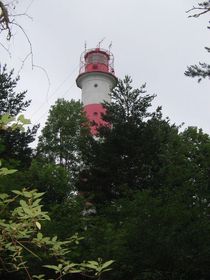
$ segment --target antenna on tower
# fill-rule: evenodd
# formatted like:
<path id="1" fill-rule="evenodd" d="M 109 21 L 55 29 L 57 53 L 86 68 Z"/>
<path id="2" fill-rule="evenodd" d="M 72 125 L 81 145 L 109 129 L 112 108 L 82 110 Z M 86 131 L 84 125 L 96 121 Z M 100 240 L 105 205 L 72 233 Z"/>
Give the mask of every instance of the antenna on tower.
<path id="1" fill-rule="evenodd" d="M 86 53 L 87 47 L 87 43 L 85 39 L 84 44 L 84 48 Z"/>
<path id="2" fill-rule="evenodd" d="M 112 41 L 111 41 L 108 47 L 109 49 L 109 53 L 111 51 L 112 43 Z"/>
<path id="3" fill-rule="evenodd" d="M 105 39 L 105 37 L 100 41 L 99 42 L 97 45 L 97 46 L 99 49 L 101 44 Z"/>

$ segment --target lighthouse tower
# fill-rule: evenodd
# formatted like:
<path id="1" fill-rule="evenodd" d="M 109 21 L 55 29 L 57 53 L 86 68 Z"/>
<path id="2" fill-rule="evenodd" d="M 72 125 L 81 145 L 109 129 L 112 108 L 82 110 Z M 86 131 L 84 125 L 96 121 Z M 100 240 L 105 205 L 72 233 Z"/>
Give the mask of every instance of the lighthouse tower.
<path id="1" fill-rule="evenodd" d="M 76 80 L 77 85 L 82 91 L 82 100 L 87 117 L 90 122 L 94 124 L 91 128 L 91 132 L 94 136 L 97 132 L 97 126 L 105 124 L 105 123 L 101 118 L 101 114 L 105 114 L 105 110 L 101 104 L 104 101 L 111 102 L 110 92 L 115 86 L 117 82 L 114 71 L 114 57 L 110 51 L 99 48 L 95 48 L 93 49 L 89 49 L 82 53 L 80 61 L 80 69 L 79 74 Z"/>

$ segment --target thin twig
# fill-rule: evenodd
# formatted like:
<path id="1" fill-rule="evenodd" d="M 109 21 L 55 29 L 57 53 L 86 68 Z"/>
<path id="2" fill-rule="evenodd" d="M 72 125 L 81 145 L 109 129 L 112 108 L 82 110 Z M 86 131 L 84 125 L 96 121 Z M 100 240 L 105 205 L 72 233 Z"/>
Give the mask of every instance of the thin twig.
<path id="1" fill-rule="evenodd" d="M 25 13 L 21 13 L 21 14 L 10 15 L 10 16 L 16 18 L 14 17 L 24 16 L 30 19 L 30 20 L 34 20 L 32 19 L 34 18 L 29 15 Z"/>
<path id="2" fill-rule="evenodd" d="M 41 66 L 37 65 L 34 64 L 33 67 L 36 68 L 37 68 L 43 71 L 47 79 L 48 83 L 48 87 L 46 95 L 47 95 L 47 102 L 48 100 L 48 95 L 50 90 L 51 84 L 51 82 L 48 74 L 46 70 L 46 69 Z"/>
<path id="3" fill-rule="evenodd" d="M 27 12 L 35 0 L 31 0 L 31 1 L 26 9 L 24 13 L 16 14 L 9 14 L 8 12 L 9 8 L 14 2 L 15 1 L 6 4 L 8 5 L 2 4 L 4 3 L 0 0 L 0 8 L 2 9 L 2 13 L 0 16 L 0 31 L 7 30 L 7 39 L 10 40 L 12 36 L 11 28 L 15 26 L 19 28 L 23 33 L 29 45 L 29 52 L 22 61 L 22 63 L 18 72 L 19 75 L 23 68 L 25 63 L 30 56 L 31 60 L 31 63 L 32 71 L 35 67 L 40 69 L 44 72 L 48 82 L 48 86 L 46 95 L 47 97 L 47 102 L 48 100 L 48 95 L 50 90 L 51 84 L 49 76 L 47 72 L 42 66 L 36 65 L 34 63 L 33 49 L 32 44 L 28 35 L 22 26 L 16 22 L 15 18 L 19 16 L 25 16 L 31 19 L 33 19 L 27 13 Z M 1 43 L 0 42 L 0 46 L 1 46 L 6 50 L 9 55 L 10 59 L 11 58 L 11 54 L 9 50 Z"/>
<path id="4" fill-rule="evenodd" d="M 11 53 L 7 47 L 5 47 L 0 41 L 0 44 L 3 48 L 8 54 L 11 59 L 11 56 L 12 58 Z"/>
<path id="5" fill-rule="evenodd" d="M 25 36 L 27 40 L 29 45 L 30 50 L 29 54 L 30 53 L 31 58 L 32 70 L 33 68 L 33 64 L 34 66 L 33 59 L 33 49 L 32 44 L 30 40 L 30 39 L 22 26 L 15 22 L 13 22 L 13 26 L 14 25 L 20 28 L 23 33 Z"/>
<path id="6" fill-rule="evenodd" d="M 17 240 L 15 241 L 23 248 L 30 253 L 36 257 L 40 260 L 42 259 L 36 254 L 32 251 L 23 245 L 22 243 Z"/>
<path id="7" fill-rule="evenodd" d="M 25 266 L 23 258 L 21 256 L 21 262 L 23 263 L 23 267 L 26 272 L 27 276 L 28 276 L 29 280 L 32 280 L 32 278 L 26 266 Z"/>
<path id="8" fill-rule="evenodd" d="M 92 276 L 84 273 L 80 273 L 81 275 L 91 279 L 94 279 L 95 277 L 96 276 Z"/>
<path id="9" fill-rule="evenodd" d="M 31 59 L 32 71 L 34 68 L 38 68 L 40 69 L 44 72 L 48 82 L 47 97 L 48 99 L 48 95 L 50 88 L 51 84 L 49 76 L 46 70 L 47 69 L 45 69 L 41 66 L 34 64 L 33 49 L 32 44 L 30 40 L 30 39 L 25 31 L 22 26 L 17 23 L 14 22 L 13 24 L 21 29 L 21 30 L 24 34 L 29 44 L 30 50 L 30 51 L 26 56 L 23 61 L 20 69 L 19 72 L 21 71 L 24 65 L 24 62 L 29 58 L 27 57 L 31 57 Z"/>
<path id="10" fill-rule="evenodd" d="M 31 0 L 31 1 L 27 7 L 25 11 L 26 14 L 32 5 L 34 1 L 35 0 Z"/>
<path id="11" fill-rule="evenodd" d="M 206 10 L 200 13 L 188 16 L 189 17 L 199 17 L 204 14 L 205 14 L 210 11 L 210 9 Z"/>
<path id="12" fill-rule="evenodd" d="M 186 13 L 190 12 L 194 10 L 201 10 L 206 9 L 202 7 L 201 9 L 201 7 L 197 7 L 193 6 L 194 7 L 186 11 Z"/>
<path id="13" fill-rule="evenodd" d="M 0 256 L 0 262 L 1 262 L 3 267 L 6 272 L 10 272 L 10 270 L 8 270 L 2 258 Z"/>
<path id="14" fill-rule="evenodd" d="M 203 11 L 196 14 L 187 16 L 190 17 L 198 17 L 208 12 L 210 12 L 210 8 L 204 7 L 198 7 L 192 6 L 194 7 L 190 9 L 185 12 L 187 13 L 197 10 L 201 10 Z"/>
<path id="15" fill-rule="evenodd" d="M 22 71 L 23 68 L 25 63 L 30 56 L 31 56 L 31 52 L 29 53 L 28 53 L 22 61 L 22 63 L 20 69 L 18 71 L 18 76 L 19 76 L 21 71 Z"/>

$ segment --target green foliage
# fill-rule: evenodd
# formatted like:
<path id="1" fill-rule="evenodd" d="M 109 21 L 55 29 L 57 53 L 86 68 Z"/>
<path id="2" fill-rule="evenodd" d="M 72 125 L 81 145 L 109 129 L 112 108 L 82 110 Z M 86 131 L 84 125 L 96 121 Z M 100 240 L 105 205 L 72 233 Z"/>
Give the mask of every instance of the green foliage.
<path id="1" fill-rule="evenodd" d="M 64 241 L 59 241 L 57 236 L 52 237 L 44 236 L 41 231 L 43 222 L 50 219 L 47 212 L 42 211 L 42 205 L 40 205 L 43 193 L 39 193 L 35 190 L 30 191 L 25 189 L 21 191 L 12 191 L 16 196 L 10 196 L 6 194 L 0 194 L 0 204 L 1 208 L 0 217 L 0 238 L 1 242 L 0 251 L 0 260 L 1 264 L 0 271 L 0 275 L 5 275 L 5 272 L 9 273 L 24 270 L 26 275 L 30 279 L 40 277 L 45 280 L 44 275 L 35 277 L 31 275 L 30 266 L 30 262 L 28 262 L 28 254 L 29 254 L 40 261 L 40 265 L 42 265 L 42 252 L 44 252 L 51 258 L 51 262 L 58 263 L 50 265 L 44 265 L 44 267 L 53 270 L 56 274 L 60 274 L 54 278 L 57 279 L 62 279 L 62 276 L 73 273 L 86 273 L 90 275 L 93 274 L 99 278 L 103 272 L 107 271 L 112 262 L 110 261 L 103 264 L 101 260 L 97 262 L 91 261 L 80 263 L 75 263 L 68 260 L 71 251 L 70 246 L 74 243 L 78 244 L 81 239 L 77 234 L 73 236 L 69 239 Z"/>
<path id="2" fill-rule="evenodd" d="M 1 168 L 0 175 L 15 174 L 12 176 L 1 178 L 0 183 L 0 188 L 2 192 L 7 192 L 14 188 L 14 181 L 18 186 L 17 181 L 18 176 L 19 177 L 20 173 L 15 173 L 16 169 L 11 169 L 11 167 L 18 167 L 17 160 L 13 159 L 7 157 L 13 154 L 14 155 L 18 155 L 18 150 L 20 147 L 19 143 L 16 142 L 6 143 L 6 148 L 4 144 L 1 151 L 1 143 L 0 146 L 0 152 L 1 156 L 5 155 L 5 158 L 2 158 L 1 163 L 5 166 L 5 162 L 7 166 L 8 167 L 6 167 Z M 21 142 L 21 140 L 25 141 L 25 130 L 24 126 L 29 124 L 31 122 L 22 115 L 17 116 L 19 117 L 12 117 L 8 114 L 6 113 L 0 117 L 0 127 L 1 135 L 9 136 L 10 140 L 14 140 L 14 137 L 10 138 L 10 136 L 15 134 L 20 136 L 18 136 L 18 137 Z M 31 148 L 27 148 L 22 150 L 23 156 L 22 154 L 22 158 L 27 157 L 27 153 L 25 156 L 24 154 L 27 150 L 31 150 Z M 10 146 L 11 143 L 11 148 L 9 151 L 7 150 Z M 18 183 L 21 184 L 21 182 L 18 178 Z M 26 161 L 24 164 L 27 163 Z M 7 158 L 7 160 L 4 159 Z M 20 133 L 21 130 L 21 135 Z"/>
<path id="3" fill-rule="evenodd" d="M 1 91 L 0 100 L 0 115 L 4 115 L 6 113 L 13 117 L 13 116 L 17 116 L 20 112 L 25 111 L 26 108 L 30 105 L 31 101 L 24 101 L 25 97 L 27 91 L 26 91 L 19 93 L 15 93 L 14 89 L 16 88 L 19 77 L 13 78 L 13 74 L 14 72 L 13 70 L 8 73 L 6 65 L 2 66 L 0 66 L 0 93 Z"/>
<path id="4" fill-rule="evenodd" d="M 89 195 L 89 200 L 93 199 L 97 203 L 109 201 L 121 197 L 132 197 L 135 192 L 139 190 L 151 189 L 158 193 L 160 190 L 169 186 L 173 189 L 180 188 L 185 184 L 196 186 L 205 189 L 209 188 L 210 178 L 209 170 L 210 162 L 210 140 L 209 136 L 196 128 L 190 127 L 180 134 L 177 127 L 170 124 L 168 119 L 163 119 L 160 107 L 154 112 L 148 109 L 154 96 L 144 95 L 144 90 L 132 90 L 131 81 L 128 77 L 123 81 L 119 81 L 119 83 L 113 92 L 113 102 L 105 105 L 107 113 L 104 117 L 105 120 L 112 124 L 111 129 L 109 126 L 99 128 L 99 139 L 94 139 L 90 142 L 89 149 L 84 152 L 84 160 L 85 166 L 80 175 L 80 180 L 78 184 L 78 189 Z"/>
<path id="5" fill-rule="evenodd" d="M 58 99 L 55 105 L 51 109 L 45 126 L 42 131 L 42 134 L 39 139 L 38 149 L 38 155 L 42 157 L 47 161 L 51 163 L 58 164 L 63 167 L 67 170 L 71 172 L 72 178 L 77 171 L 81 159 L 80 152 L 81 148 L 84 144 L 85 139 L 85 135 L 87 135 L 89 130 L 86 125 L 87 121 L 84 115 L 81 102 L 72 101 L 66 101 L 63 99 Z"/>
<path id="6" fill-rule="evenodd" d="M 206 13 L 210 12 L 210 5 L 209 1 L 205 1 L 198 3 L 198 5 L 197 6 L 193 6 L 193 8 L 186 12 L 190 13 L 188 12 L 194 12 L 195 10 L 195 13 L 191 15 L 189 15 L 189 17 L 193 17 L 197 18 L 201 16 L 202 15 L 206 14 Z"/>
<path id="7" fill-rule="evenodd" d="M 58 100 L 51 110 L 48 120 L 40 138 L 38 148 L 38 155 L 27 169 L 17 173 L 2 162 L 0 188 L 8 190 L 0 193 L 0 259 L 1 267 L 0 278 L 7 279 L 13 269 L 15 279 L 86 279 L 94 277 L 101 279 L 114 280 L 130 279 L 135 280 L 178 280 L 208 280 L 210 276 L 209 272 L 210 258 L 210 224 L 209 220 L 210 210 L 210 136 L 195 127 L 190 127 L 181 132 L 177 126 L 171 125 L 168 118 L 163 119 L 160 107 L 152 111 L 151 106 L 154 96 L 146 94 L 145 84 L 138 89 L 133 89 L 131 77 L 125 77 L 124 81 L 119 80 L 118 84 L 111 94 L 113 102 L 104 104 L 107 114 L 102 117 L 110 125 L 103 127 L 98 127 L 98 137 L 91 137 L 80 103 L 73 101 Z M 7 114 L 0 119 L 0 127 L 5 131 L 13 132 L 17 127 L 22 132 L 22 125 L 28 121 L 22 116 L 15 120 Z M 7 191 L 15 186 L 15 190 L 12 195 Z M 37 190 L 21 189 L 21 185 Z M 51 221 L 46 211 L 50 211 Z M 79 232 L 83 237 L 79 237 L 75 232 Z M 101 259 L 109 261 L 103 263 Z M 107 272 L 103 278 L 103 272 Z"/>
<path id="8" fill-rule="evenodd" d="M 89 144 L 89 148 L 83 154 L 83 160 L 86 165 L 80 175 L 80 180 L 78 184 L 79 190 L 89 192 L 94 195 L 96 201 L 109 201 L 114 198 L 125 196 L 132 195 L 133 191 L 153 186 L 158 189 L 162 182 L 158 182 L 160 169 L 163 164 L 164 154 L 170 142 L 175 143 L 178 130 L 175 126 L 171 126 L 168 120 L 163 120 L 160 106 L 152 113 L 150 109 L 154 95 L 145 95 L 145 84 L 139 89 L 132 89 L 132 81 L 130 77 L 126 77 L 123 81 L 119 80 L 118 84 L 111 95 L 113 100 L 110 104 L 105 103 L 106 113 L 103 119 L 112 124 L 112 128 L 108 126 L 99 128 L 99 135 L 100 139 L 93 139 Z"/>
<path id="9" fill-rule="evenodd" d="M 194 77 L 198 78 L 198 82 L 203 81 L 201 80 L 210 77 L 210 65 L 206 63 L 203 63 L 199 62 L 199 65 L 192 65 L 187 67 L 187 69 L 184 74 L 189 77 L 195 78 Z M 193 8 L 188 11 L 188 13 L 194 11 L 196 12 L 188 17 L 192 17 L 196 18 L 200 17 L 200 16 L 210 12 L 210 3 L 209 1 L 206 1 L 198 3 L 198 6 L 193 6 Z M 209 52 L 210 52 L 210 48 L 209 47 L 205 47 L 205 49 Z M 210 29 L 210 26 L 208 26 L 208 29 Z"/>
<path id="10" fill-rule="evenodd" d="M 209 265 L 210 239 L 209 232 L 210 228 L 209 213 L 210 209 L 209 207 L 210 195 L 206 193 L 195 196 L 194 193 L 195 189 L 185 185 L 183 188 L 175 191 L 165 188 L 162 192 L 157 195 L 150 191 L 138 191 L 132 199 L 124 198 L 116 201 L 100 210 L 96 216 L 89 219 L 84 242 L 89 257 L 99 255 L 105 258 L 112 258 L 116 260 L 112 271 L 108 274 L 106 279 L 113 279 L 117 280 L 128 279 L 142 279 L 146 280 L 155 279 L 159 280 L 168 279 L 172 280 L 181 279 L 185 280 L 192 279 L 194 280 L 209 279 Z"/>
<path id="11" fill-rule="evenodd" d="M 66 199 L 70 197 L 71 193 L 74 191 L 74 187 L 71 182 L 71 179 L 69 173 L 66 169 L 59 165 L 53 163 L 49 163 L 42 161 L 37 160 L 33 160 L 28 172 L 25 172 L 25 184 L 31 188 L 36 188 L 40 191 L 46 193 L 43 199 L 45 207 L 49 210 L 50 207 L 55 207 L 56 205 L 60 205 L 64 203 Z"/>
<path id="12" fill-rule="evenodd" d="M 186 76 L 194 78 L 195 77 L 199 77 L 198 82 L 201 82 L 201 80 L 206 78 L 209 77 L 210 77 L 210 65 L 206 63 L 199 63 L 199 65 L 194 65 L 188 66 L 186 72 L 185 70 L 185 74 Z M 208 51 L 209 53 L 209 50 Z"/>
<path id="13" fill-rule="evenodd" d="M 151 103 L 156 95 L 150 95 L 146 94 L 146 84 L 144 84 L 139 88 L 133 89 L 132 84 L 132 80 L 130 76 L 126 76 L 122 81 L 119 78 L 117 86 L 113 90 L 111 94 L 112 102 L 110 103 L 107 102 L 104 104 L 107 110 L 107 114 L 104 117 L 104 119 L 111 122 L 114 128 L 120 123 L 131 123 L 134 125 L 139 125 L 144 120 L 154 115 L 148 111 L 149 107 L 151 107 Z"/>
<path id="14" fill-rule="evenodd" d="M 18 129 L 22 131 L 24 131 L 24 129 L 23 125 L 27 125 L 31 123 L 30 120 L 26 119 L 23 114 L 19 115 L 17 118 L 13 117 L 7 113 L 6 113 L 0 117 L 0 128 L 3 130 L 14 130 Z"/>
<path id="15" fill-rule="evenodd" d="M 1 129 L 0 132 L 0 157 L 3 161 L 5 166 L 15 168 L 21 170 L 25 169 L 30 166 L 33 154 L 33 150 L 32 149 L 29 145 L 34 141 L 38 126 L 35 126 L 31 128 L 33 129 L 28 128 L 24 131 L 20 131 L 19 125 L 18 128 L 14 130 L 9 130 Z M 18 123 L 17 125 L 14 125 L 17 127 Z"/>
<path id="16" fill-rule="evenodd" d="M 0 176 L 3 176 L 15 173 L 17 170 L 13 169 L 10 169 L 2 167 L 2 168 L 0 168 Z M 1 160 L 0 162 L 0 167 L 1 167 Z"/>
<path id="17" fill-rule="evenodd" d="M 0 126 L 0 157 L 3 161 L 5 167 L 22 169 L 30 165 L 32 154 L 32 148 L 28 145 L 35 140 L 34 139 L 36 133 L 39 126 L 34 126 L 23 131 L 22 124 L 30 124 L 29 120 L 25 119 L 21 112 L 25 111 L 28 106 L 29 106 L 31 101 L 24 101 L 26 93 L 26 91 L 20 93 L 16 93 L 15 90 L 19 77 L 13 79 L 13 71 L 7 73 L 7 69 L 5 65 L 4 67 L 0 67 L 0 116 L 5 119 L 3 120 L 7 126 L 7 122 L 12 122 L 14 117 L 17 117 L 15 122 L 10 125 L 10 129 L 5 129 L 1 121 Z"/>
<path id="18" fill-rule="evenodd" d="M 80 174 L 79 188 L 87 199 L 88 202 L 92 202 L 97 211 L 93 213 L 86 211 L 85 217 L 86 221 L 84 235 L 84 239 L 81 243 L 84 257 L 88 256 L 92 258 L 99 255 L 103 258 L 116 260 L 113 270 L 106 275 L 109 280 L 126 279 L 163 280 L 168 279 L 173 280 L 182 279 L 209 280 L 210 224 L 209 220 L 210 184 L 210 137 L 195 127 L 189 127 L 180 133 L 178 127 L 170 124 L 168 119 L 163 120 L 160 107 L 154 113 L 149 109 L 154 96 L 145 95 L 144 88 L 139 90 L 133 90 L 130 79 L 126 77 L 125 81 L 120 81 L 117 87 L 113 92 L 113 102 L 105 105 L 107 113 L 104 119 L 113 125 L 98 128 L 98 139 L 92 139 L 89 143 L 89 149 L 85 151 L 84 158 L 85 167 Z"/>
<path id="19" fill-rule="evenodd" d="M 62 262 L 64 263 L 57 265 L 59 266 L 51 265 L 46 265 L 44 266 L 55 271 L 56 274 L 65 275 L 68 270 L 71 273 L 82 273 L 84 276 L 93 278 L 91 277 L 93 276 L 86 274 L 87 272 L 85 271 L 95 271 L 94 276 L 92 277 L 96 278 L 94 277 L 100 278 L 102 274 L 103 273 L 112 269 L 109 268 L 113 261 L 111 260 L 104 263 L 103 263 L 101 259 L 99 257 L 98 261 L 90 261 L 82 263 L 80 268 L 78 268 L 78 265 L 73 263 L 69 264 L 68 262 Z"/>
<path id="20" fill-rule="evenodd" d="M 108 261 L 104 263 L 103 264 L 102 259 L 99 258 L 98 261 L 89 261 L 83 264 L 84 268 L 92 269 L 96 271 L 95 274 L 95 276 L 99 276 L 100 277 L 103 272 L 109 271 L 111 270 L 110 265 L 111 265 L 115 262 L 112 260 Z"/>
<path id="21" fill-rule="evenodd" d="M 88 275 L 88 277 L 100 278 L 102 273 L 109 270 L 112 260 L 104 263 L 101 260 L 78 263 L 71 260 L 71 248 L 72 244 L 78 244 L 81 239 L 77 233 L 64 241 L 59 241 L 57 236 L 50 237 L 46 236 L 42 233 L 42 226 L 45 222 L 50 220 L 47 212 L 42 210 L 41 200 L 44 193 L 37 192 L 36 190 L 21 189 L 23 190 L 13 190 L 11 195 L 4 193 L 0 193 L 0 277 L 3 279 L 7 278 L 9 273 L 15 273 L 15 279 L 46 279 L 45 274 L 33 275 L 33 263 L 38 261 L 39 266 L 43 267 L 53 271 L 55 275 L 55 279 L 62 279 L 65 275 L 83 273 Z M 23 131 L 23 125 L 29 122 L 21 114 L 17 119 L 17 125 L 15 122 L 15 118 L 4 114 L 0 119 L 1 129 L 14 131 L 18 125 Z M 14 169 L 10 170 L 2 167 L 0 170 L 0 176 L 4 176 L 16 172 Z M 42 271 L 36 267 L 35 271 Z M 48 264 L 44 264 L 46 260 Z"/>

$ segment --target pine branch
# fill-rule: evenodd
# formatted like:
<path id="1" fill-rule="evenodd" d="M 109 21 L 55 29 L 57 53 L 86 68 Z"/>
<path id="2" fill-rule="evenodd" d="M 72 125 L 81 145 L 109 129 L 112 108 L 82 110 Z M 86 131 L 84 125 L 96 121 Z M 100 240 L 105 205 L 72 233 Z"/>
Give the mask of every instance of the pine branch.
<path id="1" fill-rule="evenodd" d="M 198 77 L 198 82 L 199 82 L 203 79 L 204 79 L 208 77 L 210 78 L 210 65 L 209 65 L 205 63 L 199 63 L 199 67 L 198 65 L 192 65 L 187 67 L 187 69 L 184 74 L 189 77 L 196 78 L 194 77 Z"/>
<path id="2" fill-rule="evenodd" d="M 207 13 L 210 12 L 210 1 L 206 1 L 202 3 L 198 3 L 198 6 L 192 6 L 194 7 L 185 12 L 188 13 L 189 13 L 193 11 L 196 11 L 196 13 L 192 15 L 187 16 L 190 17 L 196 17 L 196 18 L 201 16 L 202 15 Z"/>

